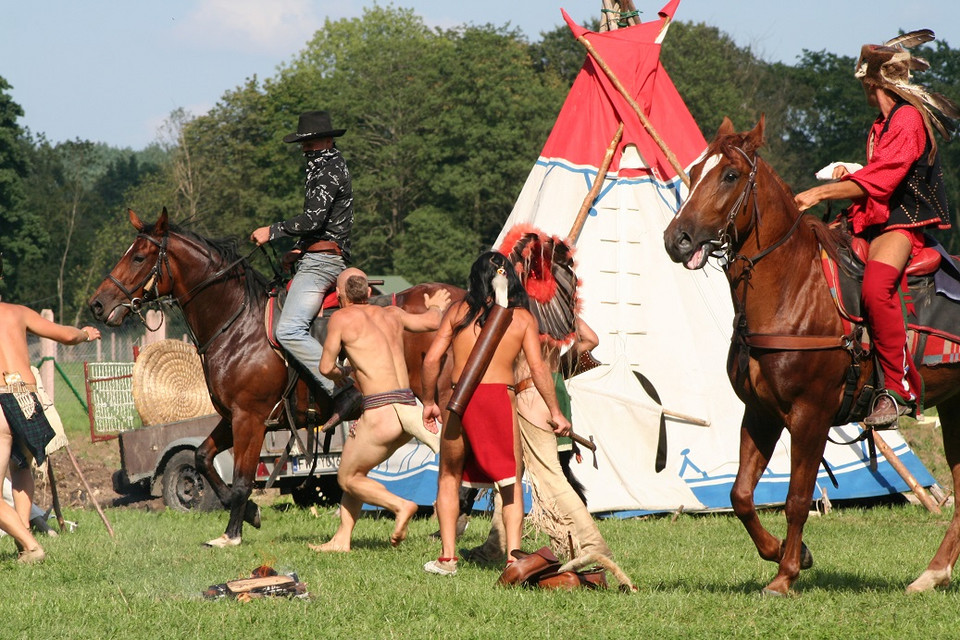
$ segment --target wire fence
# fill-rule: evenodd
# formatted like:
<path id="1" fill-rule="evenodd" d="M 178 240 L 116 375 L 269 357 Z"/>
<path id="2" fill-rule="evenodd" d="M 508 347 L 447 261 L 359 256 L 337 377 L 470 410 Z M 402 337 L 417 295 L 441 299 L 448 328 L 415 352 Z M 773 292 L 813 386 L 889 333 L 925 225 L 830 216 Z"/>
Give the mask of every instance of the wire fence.
<path id="1" fill-rule="evenodd" d="M 153 342 L 168 338 L 188 340 L 179 313 L 169 311 L 161 316 L 159 312 L 148 312 L 147 323 L 153 331 L 134 319 L 117 328 L 100 326 L 101 340 L 66 346 L 28 334 L 28 350 L 30 362 L 45 372 L 44 384 L 65 424 L 71 424 L 74 431 L 89 427 L 92 440 L 112 439 L 125 430 L 139 428 L 142 424 L 134 404 L 132 389 L 132 374 L 134 360 L 139 349 Z"/>

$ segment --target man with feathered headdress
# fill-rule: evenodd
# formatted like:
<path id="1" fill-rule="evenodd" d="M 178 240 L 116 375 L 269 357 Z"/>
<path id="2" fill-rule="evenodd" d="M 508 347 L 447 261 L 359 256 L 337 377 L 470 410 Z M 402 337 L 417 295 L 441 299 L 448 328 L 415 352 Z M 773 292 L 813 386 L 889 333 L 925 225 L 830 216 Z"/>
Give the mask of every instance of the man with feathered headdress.
<path id="1" fill-rule="evenodd" d="M 891 426 L 917 399 L 922 385 L 918 373 L 908 358 L 904 320 L 897 289 L 907 263 L 925 244 L 923 229 L 931 227 L 946 229 L 951 226 L 934 130 L 947 139 L 954 130 L 960 111 L 954 102 L 911 81 L 911 71 L 926 70 L 930 64 L 906 50 L 934 39 L 930 29 L 903 34 L 881 45 L 863 45 L 854 75 L 863 85 L 868 103 L 881 111 L 868 134 L 867 165 L 851 173 L 842 163 L 833 170 L 834 182 L 809 189 L 795 196 L 801 212 L 824 200 L 851 199 L 853 203 L 846 211 L 853 233 L 871 243 L 863 280 L 862 305 L 883 375 L 884 389 L 864 422 L 871 427 Z"/>

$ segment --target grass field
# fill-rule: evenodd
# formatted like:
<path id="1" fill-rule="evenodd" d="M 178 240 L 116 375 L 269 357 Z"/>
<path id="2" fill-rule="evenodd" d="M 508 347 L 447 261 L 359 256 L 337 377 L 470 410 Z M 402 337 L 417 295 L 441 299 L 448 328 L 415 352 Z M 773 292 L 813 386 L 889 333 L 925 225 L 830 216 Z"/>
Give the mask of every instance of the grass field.
<path id="1" fill-rule="evenodd" d="M 316 517 L 283 501 L 265 509 L 263 530 L 247 530 L 242 547 L 224 550 L 204 549 L 199 543 L 222 533 L 226 514 L 151 513 L 135 509 L 107 509 L 116 537 L 112 541 L 93 510 L 67 512 L 67 518 L 81 523 L 76 532 L 45 540 L 49 559 L 41 566 L 21 567 L 13 563 L 14 547 L 9 537 L 0 541 L 0 580 L 6 587 L 0 601 L 1 637 L 130 638 L 621 638 L 713 638 L 726 637 L 799 638 L 955 637 L 957 589 L 909 597 L 902 590 L 924 567 L 940 541 L 949 513 L 936 517 L 915 506 L 836 510 L 808 521 L 806 541 L 815 555 L 815 566 L 801 575 L 792 598 L 762 598 L 758 592 L 775 574 L 775 565 L 760 561 L 737 519 L 724 515 L 603 521 L 600 526 L 620 565 L 640 589 L 632 594 L 608 591 L 566 593 L 496 588 L 497 568 L 462 564 L 458 576 L 444 577 L 425 574 L 420 565 L 438 554 L 439 544 L 427 537 L 437 526 L 430 518 L 413 521 L 409 539 L 397 550 L 386 544 L 393 520 L 369 517 L 358 523 L 353 554 L 317 555 L 305 545 L 329 536 L 337 525 L 333 509 L 320 510 Z M 266 599 L 247 603 L 203 600 L 201 593 L 210 585 L 249 575 L 261 563 L 298 574 L 313 596 L 308 600 Z M 483 540 L 489 520 L 475 516 L 461 543 L 472 546 Z M 778 511 L 762 516 L 772 530 L 781 534 L 785 526 Z M 523 545 L 531 550 L 545 541 L 534 537 Z"/>
<path id="2" fill-rule="evenodd" d="M 262 530 L 246 528 L 243 547 L 223 550 L 207 549 L 200 543 L 224 532 L 226 513 L 188 514 L 113 507 L 105 510 L 117 535 L 112 540 L 93 510 L 66 510 L 66 518 L 81 523 L 75 532 L 44 541 L 49 558 L 42 566 L 20 567 L 13 562 L 15 551 L 10 538 L 0 539 L 0 583 L 6 587 L 0 602 L 0 638 L 391 638 L 805 638 L 956 637 L 958 588 L 907 597 L 903 589 L 923 570 L 942 538 L 953 507 L 938 516 L 912 505 L 866 509 L 842 508 L 808 520 L 805 540 L 814 554 L 815 566 L 801 575 L 791 598 L 764 598 L 758 592 L 775 576 L 776 566 L 760 560 L 740 523 L 729 514 L 602 521 L 600 526 L 620 565 L 639 588 L 639 593 L 599 592 L 555 593 L 495 588 L 499 568 L 463 564 L 457 577 L 426 575 L 420 567 L 439 553 L 439 543 L 428 538 L 437 523 L 427 518 L 413 521 L 409 539 L 397 550 L 386 543 L 394 522 L 369 516 L 358 523 L 354 554 L 317 555 L 305 545 L 329 538 L 338 523 L 333 509 L 320 509 L 316 517 L 283 499 L 264 509 Z M 298 574 L 313 596 L 308 600 L 265 599 L 248 603 L 204 600 L 200 595 L 208 586 L 246 576 L 261 563 Z M 938 428 L 905 420 L 901 432 L 938 480 L 949 489 Z M 57 403 L 78 456 L 95 456 L 112 443 L 83 446 L 89 435 L 85 414 L 58 381 Z M 475 516 L 460 546 L 474 546 L 482 541 L 490 521 Z M 762 521 L 778 536 L 786 530 L 781 512 L 764 512 Z M 523 545 L 529 551 L 546 540 L 532 535 Z"/>

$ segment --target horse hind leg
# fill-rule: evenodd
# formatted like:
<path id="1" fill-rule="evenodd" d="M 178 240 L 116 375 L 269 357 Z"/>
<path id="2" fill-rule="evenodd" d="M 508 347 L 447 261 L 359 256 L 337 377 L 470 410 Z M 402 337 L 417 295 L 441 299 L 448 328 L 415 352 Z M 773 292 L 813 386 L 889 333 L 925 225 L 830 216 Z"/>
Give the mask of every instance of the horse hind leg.
<path id="1" fill-rule="evenodd" d="M 943 539 L 936 553 L 920 576 L 906 588 L 906 593 L 919 593 L 933 590 L 938 587 L 949 586 L 952 576 L 952 570 L 960 554 L 960 510 L 955 506 L 954 513 Z M 960 396 L 938 406 L 945 456 L 952 474 L 954 497 L 960 492 Z"/>

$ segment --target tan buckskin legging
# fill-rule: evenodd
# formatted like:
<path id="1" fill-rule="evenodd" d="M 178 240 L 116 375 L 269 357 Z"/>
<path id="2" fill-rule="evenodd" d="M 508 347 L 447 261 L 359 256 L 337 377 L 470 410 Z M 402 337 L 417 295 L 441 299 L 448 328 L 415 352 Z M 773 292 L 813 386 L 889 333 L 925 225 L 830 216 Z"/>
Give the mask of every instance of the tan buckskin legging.
<path id="1" fill-rule="evenodd" d="M 533 485 L 536 498 L 548 515 L 556 519 L 557 530 L 569 531 L 572 535 L 577 555 L 596 554 L 612 558 L 612 552 L 601 535 L 594 519 L 564 476 L 557 452 L 557 440 L 554 434 L 538 427 L 520 415 L 519 420 L 524 467 Z M 502 520 L 500 514 L 500 500 L 497 494 L 490 533 L 483 547 L 491 552 L 498 550 L 500 555 L 506 554 Z M 564 532 L 564 539 L 552 539 L 552 547 L 559 557 L 569 556 L 568 545 Z"/>

